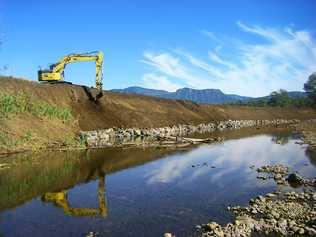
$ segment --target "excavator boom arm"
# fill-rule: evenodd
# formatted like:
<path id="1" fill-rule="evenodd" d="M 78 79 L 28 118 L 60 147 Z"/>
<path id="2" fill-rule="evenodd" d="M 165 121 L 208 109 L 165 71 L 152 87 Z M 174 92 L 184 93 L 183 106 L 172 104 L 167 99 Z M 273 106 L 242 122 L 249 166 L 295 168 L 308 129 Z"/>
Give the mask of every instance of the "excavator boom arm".
<path id="1" fill-rule="evenodd" d="M 38 77 L 39 81 L 44 81 L 53 82 L 62 81 L 64 80 L 63 75 L 66 66 L 71 63 L 83 61 L 95 61 L 96 63 L 96 87 L 99 92 L 99 99 L 102 95 L 102 79 L 103 75 L 102 72 L 103 58 L 103 54 L 100 50 L 99 52 L 92 53 L 76 54 L 70 54 L 64 57 L 59 61 L 55 64 L 50 65 L 50 69 L 48 70 L 39 70 L 38 73 Z"/>

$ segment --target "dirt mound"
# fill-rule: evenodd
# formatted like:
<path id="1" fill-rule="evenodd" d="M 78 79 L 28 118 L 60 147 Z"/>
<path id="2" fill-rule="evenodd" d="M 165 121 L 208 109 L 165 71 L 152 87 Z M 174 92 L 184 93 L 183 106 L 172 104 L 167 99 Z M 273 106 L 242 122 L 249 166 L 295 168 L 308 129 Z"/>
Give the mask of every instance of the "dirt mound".
<path id="1" fill-rule="evenodd" d="M 36 82 L 8 77 L 0 77 L 0 90 L 15 93 L 22 91 L 28 93 L 41 100 L 50 103 L 71 108 L 74 116 L 78 121 L 80 129 L 85 130 L 89 130 L 112 127 L 157 127 L 178 124 L 195 124 L 217 120 L 236 119 L 266 119 L 283 118 L 287 119 L 294 118 L 303 119 L 316 118 L 316 111 L 309 109 L 271 108 L 263 108 L 220 105 L 201 105 L 188 101 L 162 99 L 153 97 L 136 95 L 122 94 L 105 91 L 103 96 L 97 104 L 89 100 L 83 86 L 64 84 L 41 84 Z"/>
<path id="2" fill-rule="evenodd" d="M 56 107 L 71 109 L 73 118 L 69 123 L 56 118 L 41 118 L 31 113 L 25 114 L 22 113 L 0 119 L 0 150 L 9 149 L 30 149 L 53 146 L 57 144 L 61 146 L 66 146 L 75 142 L 74 139 L 80 130 L 91 130 L 102 129 L 112 127 L 118 127 L 125 128 L 130 127 L 147 128 L 160 127 L 181 124 L 190 124 L 194 125 L 207 122 L 232 119 L 232 120 L 249 119 L 265 119 L 270 120 L 278 118 L 289 119 L 307 119 L 316 118 L 316 111 L 308 108 L 295 109 L 293 108 L 272 108 L 220 105 L 201 105 L 189 101 L 177 100 L 170 100 L 153 97 L 136 95 L 122 94 L 104 91 L 104 95 L 97 104 L 89 99 L 85 86 L 66 84 L 47 84 L 9 77 L 0 77 L 0 91 L 11 95 L 15 95 L 23 92 L 32 97 L 36 101 L 43 102 L 54 105 Z"/>

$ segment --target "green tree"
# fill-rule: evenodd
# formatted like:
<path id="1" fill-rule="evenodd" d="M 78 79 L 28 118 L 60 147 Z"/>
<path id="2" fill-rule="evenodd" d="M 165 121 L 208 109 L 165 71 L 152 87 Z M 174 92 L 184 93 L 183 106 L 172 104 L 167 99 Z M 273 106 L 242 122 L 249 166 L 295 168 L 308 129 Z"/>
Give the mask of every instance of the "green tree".
<path id="1" fill-rule="evenodd" d="M 275 91 L 270 94 L 270 97 L 268 101 L 268 104 L 272 106 L 279 106 L 284 107 L 289 105 L 290 103 L 291 105 L 291 98 L 289 96 L 287 91 L 283 89 L 278 90 L 280 91 Z"/>
<path id="2" fill-rule="evenodd" d="M 313 104 L 316 105 L 316 72 L 315 72 L 309 76 L 308 80 L 304 85 L 304 89 L 306 92 L 308 96 L 312 101 Z"/>

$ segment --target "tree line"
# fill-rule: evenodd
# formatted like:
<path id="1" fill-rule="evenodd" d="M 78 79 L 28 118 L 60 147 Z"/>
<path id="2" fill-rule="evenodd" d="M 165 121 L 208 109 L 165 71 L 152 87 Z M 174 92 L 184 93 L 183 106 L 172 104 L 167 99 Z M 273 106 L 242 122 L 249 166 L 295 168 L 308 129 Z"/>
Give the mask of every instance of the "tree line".
<path id="1" fill-rule="evenodd" d="M 266 106 L 271 106 L 286 107 L 290 106 L 297 107 L 316 107 L 316 72 L 315 72 L 309 76 L 308 80 L 304 85 L 304 91 L 305 91 L 307 95 L 306 97 L 302 96 L 298 96 L 296 97 L 290 96 L 288 92 L 286 90 L 282 89 L 272 92 L 269 96 L 245 101 L 239 101 L 233 104 L 242 105 L 255 106 L 259 106 L 263 107 Z"/>

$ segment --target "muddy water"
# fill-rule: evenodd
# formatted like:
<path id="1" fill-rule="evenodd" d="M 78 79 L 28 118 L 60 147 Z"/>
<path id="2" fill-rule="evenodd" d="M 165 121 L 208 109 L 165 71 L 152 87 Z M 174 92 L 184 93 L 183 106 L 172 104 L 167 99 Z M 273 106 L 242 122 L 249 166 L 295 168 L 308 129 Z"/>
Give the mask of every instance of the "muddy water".
<path id="1" fill-rule="evenodd" d="M 161 236 L 166 232 L 172 232 L 181 237 L 193 235 L 195 225 L 207 222 L 211 219 L 223 223 L 233 219 L 225 207 L 232 204 L 244 205 L 251 197 L 279 189 L 284 190 L 292 188 L 277 186 L 271 182 L 256 179 L 256 171 L 248 167 L 279 163 L 287 165 L 308 177 L 314 177 L 316 173 L 316 158 L 306 152 L 306 147 L 296 144 L 299 138 L 288 130 L 278 129 L 258 131 L 251 129 L 217 134 L 226 138 L 225 142 L 215 144 L 203 145 L 185 150 L 147 149 L 111 149 L 71 152 L 40 153 L 31 155 L 22 155 L 1 159 L 0 163 L 6 163 L 8 168 L 0 169 L 0 236 L 86 236 L 90 231 L 97 232 L 99 236 Z"/>

